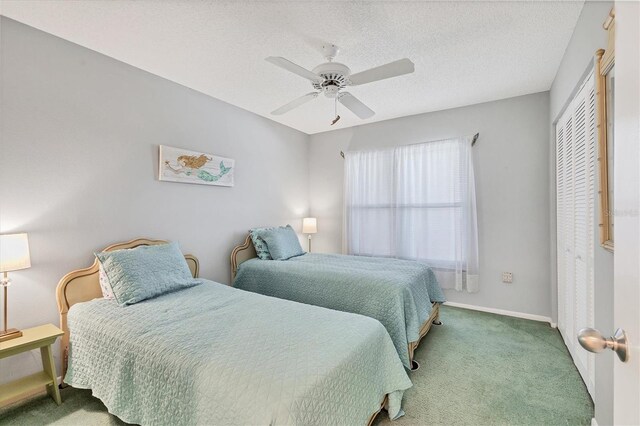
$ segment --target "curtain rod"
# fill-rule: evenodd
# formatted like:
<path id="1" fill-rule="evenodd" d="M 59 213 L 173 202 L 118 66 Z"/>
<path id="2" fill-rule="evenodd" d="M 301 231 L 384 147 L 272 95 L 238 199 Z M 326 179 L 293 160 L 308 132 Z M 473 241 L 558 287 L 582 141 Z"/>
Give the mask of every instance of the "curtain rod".
<path id="1" fill-rule="evenodd" d="M 476 143 L 479 137 L 479 133 L 476 133 L 473 137 L 471 144 L 471 146 L 474 146 Z M 345 156 L 345 155 L 343 151 L 340 151 L 340 155 L 344 160 Z"/>

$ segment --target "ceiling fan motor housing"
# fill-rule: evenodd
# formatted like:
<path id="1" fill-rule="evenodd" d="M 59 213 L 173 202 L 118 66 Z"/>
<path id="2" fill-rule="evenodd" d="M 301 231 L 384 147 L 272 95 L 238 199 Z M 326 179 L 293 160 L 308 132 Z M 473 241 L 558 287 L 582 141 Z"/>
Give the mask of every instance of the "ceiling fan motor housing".
<path id="1" fill-rule="evenodd" d="M 322 83 L 312 82 L 314 89 L 322 91 L 326 97 L 335 98 L 340 90 L 347 86 L 349 76 L 351 73 L 349 68 L 344 64 L 333 62 L 328 62 L 317 66 L 311 71 L 325 79 Z"/>

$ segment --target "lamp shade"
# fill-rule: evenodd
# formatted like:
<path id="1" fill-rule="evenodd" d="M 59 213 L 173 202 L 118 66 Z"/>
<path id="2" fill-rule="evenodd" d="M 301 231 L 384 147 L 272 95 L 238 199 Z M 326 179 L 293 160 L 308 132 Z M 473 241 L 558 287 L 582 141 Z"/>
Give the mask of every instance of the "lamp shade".
<path id="1" fill-rule="evenodd" d="M 5 272 L 19 270 L 31 267 L 29 250 L 28 237 L 26 233 L 19 233 L 17 234 L 10 234 L 0 235 L 0 272 Z"/>
<path id="2" fill-rule="evenodd" d="M 317 219 L 312 217 L 308 217 L 303 219 L 303 228 L 302 232 L 305 234 L 310 234 L 317 233 Z"/>

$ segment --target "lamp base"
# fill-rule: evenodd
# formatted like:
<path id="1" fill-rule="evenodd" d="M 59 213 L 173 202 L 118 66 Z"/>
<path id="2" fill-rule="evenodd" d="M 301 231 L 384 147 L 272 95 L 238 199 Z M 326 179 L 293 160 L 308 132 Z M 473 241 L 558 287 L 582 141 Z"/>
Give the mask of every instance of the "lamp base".
<path id="1" fill-rule="evenodd" d="M 0 342 L 1 342 L 9 340 L 20 337 L 24 334 L 21 331 L 14 328 L 10 328 L 12 329 L 8 329 L 5 331 L 0 331 Z"/>

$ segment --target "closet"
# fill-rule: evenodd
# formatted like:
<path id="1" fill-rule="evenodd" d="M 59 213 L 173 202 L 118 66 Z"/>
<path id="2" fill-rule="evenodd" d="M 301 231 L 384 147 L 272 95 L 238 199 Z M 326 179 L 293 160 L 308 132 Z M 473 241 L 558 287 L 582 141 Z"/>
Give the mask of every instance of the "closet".
<path id="1" fill-rule="evenodd" d="M 556 124 L 557 242 L 558 316 L 558 327 L 569 351 L 592 397 L 594 393 L 594 355 L 582 349 L 577 341 L 576 335 L 581 328 L 594 326 L 594 255 L 595 233 L 594 220 L 595 212 L 596 135 L 596 98 L 593 73 L 584 82 Z"/>

